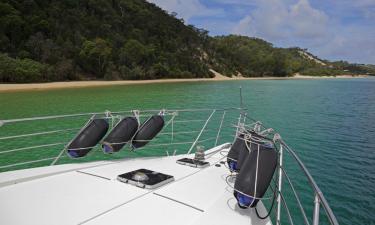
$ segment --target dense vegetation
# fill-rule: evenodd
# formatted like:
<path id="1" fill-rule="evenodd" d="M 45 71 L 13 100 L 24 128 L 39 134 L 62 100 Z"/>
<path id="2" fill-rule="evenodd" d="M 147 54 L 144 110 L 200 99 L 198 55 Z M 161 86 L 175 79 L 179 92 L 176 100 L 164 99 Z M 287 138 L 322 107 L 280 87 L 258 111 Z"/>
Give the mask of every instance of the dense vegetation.
<path id="1" fill-rule="evenodd" d="M 302 49 L 296 48 L 285 49 L 281 48 L 274 48 L 271 44 L 260 39 L 231 35 L 212 38 L 211 47 L 209 51 L 210 59 L 210 65 L 212 65 L 213 69 L 224 74 L 229 74 L 247 76 L 288 76 L 310 67 L 316 67 L 315 63 L 302 57 L 299 52 Z"/>
<path id="2" fill-rule="evenodd" d="M 62 1 L 52 0 L 1 0 L 0 5 L 0 82 L 26 82 L 95 79 L 141 79 L 213 77 L 210 68 L 229 76 L 240 74 L 244 76 L 288 76 L 298 72 L 320 75 L 331 74 L 341 74 L 345 71 L 362 73 L 373 72 L 374 68 L 342 62 L 332 63 L 327 66 L 323 66 L 302 56 L 299 48 L 282 49 L 274 48 L 271 44 L 259 39 L 237 36 L 209 37 L 207 31 L 186 25 L 182 19 L 176 19 L 176 13 L 169 14 L 156 6 L 143 0 L 66 0 Z"/>
<path id="3" fill-rule="evenodd" d="M 303 49 L 297 47 L 291 48 L 274 48 L 272 44 L 260 39 L 241 36 L 230 35 L 228 36 L 223 36 L 210 38 L 210 47 L 207 51 L 209 54 L 209 65 L 215 70 L 224 74 L 250 76 L 289 76 L 297 73 L 307 75 L 326 76 L 331 76 L 347 74 L 355 75 L 364 74 L 375 75 L 375 68 L 370 65 L 351 64 L 343 61 L 337 62 L 331 62 L 322 60 Z"/>

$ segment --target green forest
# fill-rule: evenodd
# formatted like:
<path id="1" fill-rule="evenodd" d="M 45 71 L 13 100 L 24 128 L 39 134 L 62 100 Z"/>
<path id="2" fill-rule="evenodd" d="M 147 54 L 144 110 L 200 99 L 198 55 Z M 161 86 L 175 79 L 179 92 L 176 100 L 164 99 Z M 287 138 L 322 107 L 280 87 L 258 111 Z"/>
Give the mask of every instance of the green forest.
<path id="1" fill-rule="evenodd" d="M 367 65 L 353 64 L 344 61 L 332 62 L 324 60 L 312 60 L 308 58 L 311 54 L 300 48 L 276 48 L 272 44 L 260 39 L 234 35 L 210 37 L 208 31 L 185 24 L 183 20 L 176 18 L 176 13 L 168 13 L 155 5 L 142 0 L 1 0 L 0 5 L 0 82 L 20 83 L 77 80 L 131 80 L 173 78 L 206 78 L 215 76 L 209 71 L 212 69 L 227 76 L 255 77 L 260 76 L 290 76 L 296 73 L 310 75 L 375 74 L 375 67 Z"/>

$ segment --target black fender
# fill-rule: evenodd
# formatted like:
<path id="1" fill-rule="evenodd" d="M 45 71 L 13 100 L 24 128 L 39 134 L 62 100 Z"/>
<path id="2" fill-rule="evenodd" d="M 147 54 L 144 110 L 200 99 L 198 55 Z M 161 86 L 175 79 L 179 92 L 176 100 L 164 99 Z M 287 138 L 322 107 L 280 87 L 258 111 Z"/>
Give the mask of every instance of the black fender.
<path id="1" fill-rule="evenodd" d="M 139 126 L 138 121 L 135 117 L 127 117 L 119 121 L 115 126 L 109 133 L 105 138 L 102 143 L 102 146 L 103 152 L 107 153 L 111 153 L 120 151 L 133 137 L 137 131 Z"/>
<path id="2" fill-rule="evenodd" d="M 250 152 L 257 148 L 258 144 L 260 144 L 264 143 L 264 137 L 260 135 L 253 131 L 243 131 L 246 132 L 246 136 L 251 135 L 251 136 L 250 140 L 245 140 L 245 134 L 242 133 L 238 135 L 238 136 L 235 140 L 230 149 L 227 156 L 227 160 L 228 166 L 231 172 L 239 172 L 244 162 L 247 158 Z"/>
<path id="3" fill-rule="evenodd" d="M 243 151 L 247 151 L 243 134 L 240 134 L 235 140 L 232 145 L 228 153 L 227 158 L 227 163 L 229 168 L 231 172 L 238 172 L 240 168 L 238 165 L 238 161 L 240 157 L 240 155 Z"/>
<path id="4" fill-rule="evenodd" d="M 141 126 L 135 135 L 132 141 L 132 145 L 134 149 L 143 147 L 144 146 L 150 141 L 161 131 L 164 126 L 164 120 L 163 116 L 159 115 L 153 115 L 153 116 L 146 120 Z"/>
<path id="5" fill-rule="evenodd" d="M 83 157 L 90 151 L 91 151 L 94 146 L 96 146 L 105 135 L 108 130 L 109 126 L 108 122 L 104 119 L 91 119 L 87 124 L 76 136 L 70 143 L 67 148 L 67 153 L 70 157 L 74 158 L 78 158 Z"/>
<path id="6" fill-rule="evenodd" d="M 234 189 L 235 189 L 234 194 L 241 208 L 255 207 L 259 200 L 259 199 L 263 197 L 269 186 L 277 166 L 278 156 L 276 151 L 273 145 L 264 144 L 260 144 L 258 151 L 258 147 L 249 153 L 249 155 L 244 162 L 241 169 L 236 178 Z"/>

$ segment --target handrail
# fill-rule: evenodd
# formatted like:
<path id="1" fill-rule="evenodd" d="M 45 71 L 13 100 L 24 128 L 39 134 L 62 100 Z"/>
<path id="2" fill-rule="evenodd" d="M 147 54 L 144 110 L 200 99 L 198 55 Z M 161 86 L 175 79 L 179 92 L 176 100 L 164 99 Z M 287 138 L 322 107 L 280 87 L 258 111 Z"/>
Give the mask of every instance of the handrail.
<path id="1" fill-rule="evenodd" d="M 82 113 L 80 114 L 70 114 L 64 115 L 50 116 L 34 117 L 26 118 L 14 119 L 2 120 L 3 125 L 10 123 L 22 122 L 33 121 L 40 120 L 57 119 L 62 118 L 77 117 L 91 115 L 101 114 L 99 113 Z"/>
<path id="2" fill-rule="evenodd" d="M 0 140 L 14 139 L 24 137 L 36 136 L 50 134 L 59 133 L 68 131 L 72 131 L 82 129 L 80 128 L 71 128 L 67 129 L 55 130 L 50 131 L 38 132 L 25 134 L 9 136 L 4 136 L 0 137 Z"/>
<path id="3" fill-rule="evenodd" d="M 280 142 L 290 154 L 291 154 L 298 164 L 307 178 L 311 187 L 313 188 L 316 200 L 315 201 L 313 224 L 313 225 L 317 225 L 319 222 L 319 210 L 318 206 L 321 204 L 323 207 L 331 224 L 334 225 L 339 225 L 339 224 L 333 212 L 324 196 L 322 192 L 309 172 L 303 163 L 294 151 L 281 139 Z M 254 122 L 256 123 L 260 122 L 245 114 L 244 117 L 249 119 Z M 259 123 L 259 124 L 264 130 L 268 129 L 263 123 Z M 277 134 L 274 130 L 271 134 Z"/>
<path id="4" fill-rule="evenodd" d="M 10 119 L 0 120 L 1 121 L 1 125 L 4 125 L 10 123 L 22 122 L 31 121 L 41 120 L 56 119 L 63 118 L 76 117 L 87 116 L 92 115 L 90 116 L 97 115 L 103 115 L 106 113 L 104 112 L 93 112 L 89 113 L 85 113 L 69 114 L 62 115 L 46 116 L 32 117 L 26 118 Z M 200 109 L 173 109 L 165 111 L 168 112 L 189 112 L 206 111 L 210 111 L 217 110 L 215 111 L 236 110 L 241 110 L 240 108 L 230 107 L 229 108 L 213 109 L 204 108 Z M 109 112 L 112 114 L 117 114 L 130 113 L 134 112 L 131 110 L 127 110 L 129 111 L 125 111 Z M 159 112 L 160 110 L 151 109 L 149 110 L 143 110 L 139 112 Z"/>
<path id="5" fill-rule="evenodd" d="M 302 204 L 298 195 L 296 191 L 295 190 L 294 186 L 291 181 L 289 177 L 283 167 L 281 167 L 281 169 L 285 177 L 286 177 L 289 184 L 296 199 L 301 212 L 302 213 L 305 224 L 306 225 L 310 225 L 309 221 L 308 220 L 304 209 L 303 208 Z"/>
<path id="6" fill-rule="evenodd" d="M 292 219 L 289 208 L 282 193 L 280 193 L 281 199 L 285 208 L 287 212 L 288 218 L 291 224 L 292 225 L 294 225 L 293 219 Z"/>
<path id="7" fill-rule="evenodd" d="M 0 154 L 4 154 L 7 153 L 20 151 L 32 149 L 45 147 L 49 147 L 54 146 L 66 144 L 63 142 L 58 142 L 56 143 L 47 144 L 41 145 L 31 146 L 19 148 L 9 150 L 1 151 L 0 150 Z"/>
<path id="8" fill-rule="evenodd" d="M 324 196 L 322 192 L 309 172 L 297 155 L 282 139 L 280 139 L 281 161 L 278 163 L 282 163 L 282 149 L 284 146 L 288 153 L 290 153 L 296 161 L 309 181 L 310 186 L 312 187 L 314 192 L 315 198 L 314 204 L 313 225 L 319 225 L 319 206 L 322 205 L 325 211 L 330 223 L 333 225 L 337 225 L 339 224 L 333 212 Z M 262 123 L 242 113 L 241 115 L 244 115 L 244 118 L 247 118 L 259 125 L 259 126 L 265 130 L 267 130 L 270 128 L 265 127 Z M 305 224 L 309 224 L 304 209 L 300 207 Z M 235 126 L 238 130 L 242 125 L 246 129 L 252 129 L 252 127 L 244 124 L 240 124 L 240 119 L 237 126 Z M 278 135 L 273 129 L 267 134 L 275 136 Z M 277 213 L 276 211 L 276 223 L 279 224 L 279 208 Z M 281 178 L 284 173 L 286 174 L 286 171 L 283 171 L 283 173 L 279 175 L 279 181 L 281 181 Z M 295 195 L 298 204 L 300 204 L 299 198 Z M 288 182 L 292 186 L 291 182 L 288 175 Z M 265 138 L 271 141 L 276 142 L 270 138 Z M 280 198 L 284 198 L 280 192 Z M 292 187 L 292 191 L 295 192 L 294 187 Z M 283 167 L 279 165 L 281 169 L 280 170 L 281 172 Z M 281 186 L 279 186 L 280 190 L 281 193 Z M 280 206 L 280 199 L 278 202 Z M 252 140 L 245 140 L 248 141 Z M 243 133 L 244 134 L 247 132 Z"/>
<path id="9" fill-rule="evenodd" d="M 25 165 L 39 162 L 48 161 L 55 159 L 57 157 L 51 157 L 49 158 L 45 158 L 37 160 L 26 161 L 26 162 L 12 164 L 4 166 L 0 166 L 0 170 L 1 169 L 12 167 L 23 165 Z"/>
<path id="10" fill-rule="evenodd" d="M 288 217 L 288 219 L 291 225 L 294 225 L 293 219 L 292 219 L 289 208 L 281 191 L 280 193 L 278 190 L 280 186 L 278 185 L 274 179 L 271 180 L 273 181 L 275 185 L 275 189 L 274 190 L 270 184 L 270 189 L 274 192 L 276 191 L 280 197 L 280 199 L 283 204 L 285 209 L 286 209 Z M 276 211 L 275 210 L 276 216 L 276 221 L 277 219 L 276 223 L 277 225 L 280 224 L 280 221 L 277 220 L 280 218 L 277 218 L 278 216 Z"/>
<path id="11" fill-rule="evenodd" d="M 333 212 L 324 196 L 322 192 L 309 172 L 301 160 L 291 148 L 282 140 L 281 141 L 282 144 L 286 149 L 294 158 L 308 179 L 309 182 L 315 193 L 318 197 L 321 203 L 327 214 L 331 224 L 335 225 L 339 225 L 339 224 Z"/>

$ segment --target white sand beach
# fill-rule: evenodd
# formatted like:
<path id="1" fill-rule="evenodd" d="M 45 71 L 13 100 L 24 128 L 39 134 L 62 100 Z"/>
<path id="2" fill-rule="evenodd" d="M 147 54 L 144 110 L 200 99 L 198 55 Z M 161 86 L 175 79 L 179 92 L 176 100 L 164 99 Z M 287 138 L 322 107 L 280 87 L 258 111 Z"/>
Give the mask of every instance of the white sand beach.
<path id="1" fill-rule="evenodd" d="M 360 78 L 367 77 L 366 75 L 362 75 L 354 76 L 350 75 L 330 76 L 306 76 L 298 74 L 292 77 L 253 77 L 249 78 L 240 76 L 231 78 L 223 75 L 213 70 L 211 71 L 215 74 L 215 78 L 203 78 L 181 79 L 168 79 L 146 80 L 131 80 L 109 81 L 79 81 L 59 82 L 37 83 L 13 84 L 5 84 L 7 83 L 0 84 L 0 92 L 18 91 L 29 90 L 36 90 L 59 89 L 72 88 L 93 87 L 100 86 L 123 85 L 147 84 L 160 83 L 167 83 L 190 82 L 198 82 L 221 81 L 246 80 L 275 80 L 298 79 L 326 79 L 349 78 Z"/>

